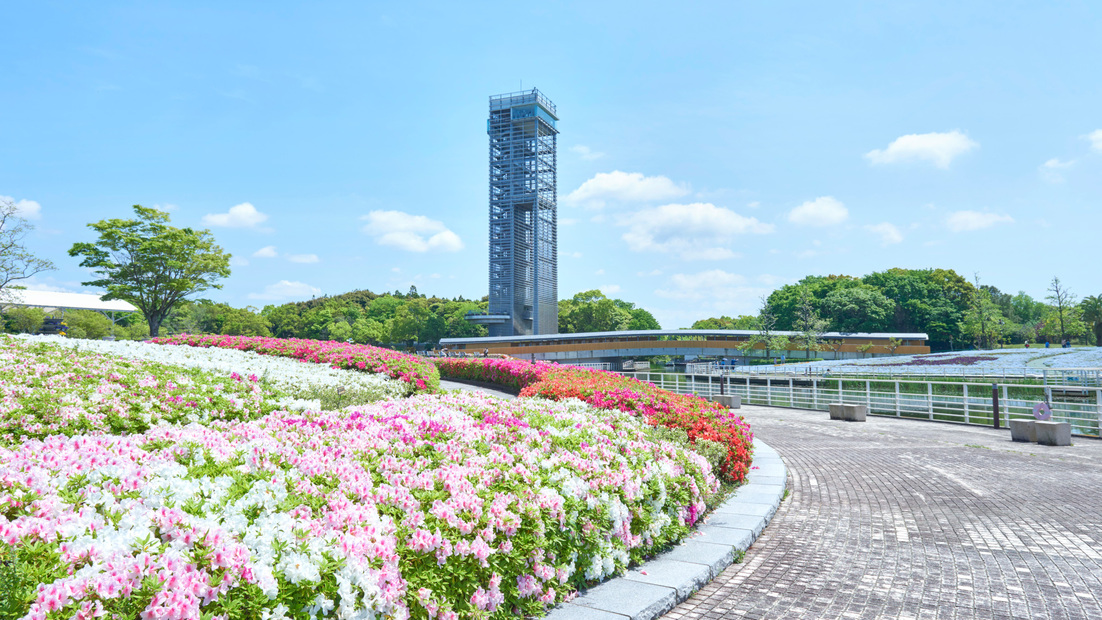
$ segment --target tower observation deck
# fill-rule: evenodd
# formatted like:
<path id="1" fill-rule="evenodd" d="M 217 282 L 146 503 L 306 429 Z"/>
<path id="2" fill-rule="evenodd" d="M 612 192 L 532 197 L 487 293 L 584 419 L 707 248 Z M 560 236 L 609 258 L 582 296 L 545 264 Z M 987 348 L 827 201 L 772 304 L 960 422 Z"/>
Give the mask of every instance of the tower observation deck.
<path id="1" fill-rule="evenodd" d="M 489 313 L 484 315 L 469 315 L 469 320 L 489 326 L 489 336 L 508 336 L 557 333 L 557 191 L 556 106 L 537 89 L 527 91 L 490 96 L 487 128 L 489 143 Z"/>

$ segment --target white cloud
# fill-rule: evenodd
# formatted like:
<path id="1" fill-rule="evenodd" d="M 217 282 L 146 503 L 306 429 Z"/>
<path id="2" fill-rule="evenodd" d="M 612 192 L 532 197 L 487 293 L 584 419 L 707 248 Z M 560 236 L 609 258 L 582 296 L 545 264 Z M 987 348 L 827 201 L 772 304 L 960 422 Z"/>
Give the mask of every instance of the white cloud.
<path id="1" fill-rule="evenodd" d="M 255 258 L 274 258 L 278 256 L 275 246 L 270 245 L 259 249 L 251 255 Z"/>
<path id="2" fill-rule="evenodd" d="M 418 215 L 413 215 L 398 211 L 376 210 L 360 218 L 369 222 L 363 227 L 363 231 L 373 236 L 378 244 L 415 252 L 439 251 L 444 252 L 455 252 L 463 249 L 464 245 L 460 238 L 445 226 L 442 222 Z"/>
<path id="3" fill-rule="evenodd" d="M 173 212 L 177 210 L 178 206 L 174 204 L 163 204 L 165 205 L 158 204 L 154 204 L 153 208 L 160 211 L 169 212 Z"/>
<path id="4" fill-rule="evenodd" d="M 268 215 L 258 211 L 252 204 L 246 202 L 231 207 L 227 213 L 210 214 L 204 215 L 201 221 L 204 225 L 220 227 L 241 228 L 252 228 L 262 223 L 268 219 Z"/>
<path id="5" fill-rule="evenodd" d="M 582 145 L 578 145 L 571 147 L 571 151 L 578 154 L 583 160 L 590 161 L 599 159 L 605 156 L 605 153 L 592 151 L 588 146 Z"/>
<path id="6" fill-rule="evenodd" d="M 978 230 L 986 228 L 1002 223 L 1013 224 L 1015 220 L 1010 215 L 1001 215 L 988 212 L 982 212 L 967 210 L 952 213 L 947 218 L 946 223 L 949 229 L 953 232 L 957 233 Z"/>
<path id="7" fill-rule="evenodd" d="M 881 245 L 885 246 L 899 243 L 903 241 L 903 236 L 896 226 L 888 222 L 878 223 L 879 224 L 865 225 L 865 230 L 876 235 L 880 238 Z"/>
<path id="8" fill-rule="evenodd" d="M 749 203 L 748 202 L 747 207 L 752 209 L 756 209 L 760 207 L 760 202 L 758 201 L 753 201 Z"/>
<path id="9" fill-rule="evenodd" d="M 565 198 L 565 202 L 595 208 L 603 208 L 608 201 L 619 202 L 641 202 L 667 200 L 687 195 L 690 191 L 687 186 L 677 184 L 664 176 L 647 177 L 640 173 L 630 173 L 619 171 L 599 173 L 585 182 Z"/>
<path id="10" fill-rule="evenodd" d="M 826 226 L 840 224 L 848 218 L 848 209 L 841 202 L 830 196 L 824 196 L 805 202 L 788 213 L 788 220 L 796 225 L 817 226 Z"/>
<path id="11" fill-rule="evenodd" d="M 604 275 L 605 272 L 603 268 L 602 269 L 598 269 L 595 273 L 595 275 Z"/>
<path id="12" fill-rule="evenodd" d="M 74 293 L 78 291 L 68 288 L 45 283 L 31 282 L 27 282 L 21 285 L 28 290 L 34 291 L 59 292 Z"/>
<path id="13" fill-rule="evenodd" d="M 233 256 L 230 261 L 232 265 L 237 266 L 249 266 L 249 261 L 245 258 L 237 256 Z"/>
<path id="14" fill-rule="evenodd" d="M 620 285 L 612 284 L 607 284 L 599 287 L 599 290 L 606 296 L 610 297 L 615 294 L 619 293 L 622 289 Z"/>
<path id="15" fill-rule="evenodd" d="M 306 264 L 318 263 L 320 260 L 316 254 L 292 254 L 287 256 L 287 258 L 290 262 Z"/>
<path id="16" fill-rule="evenodd" d="M 315 296 L 321 292 L 320 289 L 304 283 L 296 281 L 281 280 L 277 283 L 266 286 L 263 292 L 259 293 L 250 293 L 247 298 L 258 300 L 283 300 L 296 298 L 300 299 Z"/>
<path id="17" fill-rule="evenodd" d="M 1065 180 L 1061 171 L 1071 167 L 1076 163 L 1075 160 L 1062 161 L 1057 158 L 1053 158 L 1048 160 L 1038 168 L 1043 179 L 1052 183 L 1061 183 Z"/>
<path id="18" fill-rule="evenodd" d="M 671 204 L 640 211 L 622 219 L 621 224 L 629 228 L 622 237 L 631 249 L 639 252 L 652 251 L 677 254 L 684 259 L 721 259 L 734 257 L 735 253 L 729 247 L 734 241 L 734 236 L 745 234 L 767 234 L 774 231 L 773 225 L 761 222 L 755 218 L 742 216 L 730 210 L 707 203 Z"/>
<path id="19" fill-rule="evenodd" d="M 1086 138 L 1091 142 L 1092 149 L 1096 151 L 1102 152 L 1102 129 L 1099 129 L 1087 134 Z"/>
<path id="20" fill-rule="evenodd" d="M 12 196 L 4 196 L 0 195 L 0 202 L 14 204 L 16 215 L 25 219 L 41 219 L 41 205 L 35 201 L 25 199 L 17 201 Z"/>
<path id="21" fill-rule="evenodd" d="M 668 280 L 666 288 L 656 290 L 655 295 L 682 303 L 691 303 L 697 317 L 702 318 L 708 315 L 701 312 L 735 316 L 741 314 L 756 314 L 760 297 L 772 291 L 770 287 L 750 286 L 744 276 L 727 272 L 720 269 L 714 269 L 692 274 L 674 273 Z"/>
<path id="22" fill-rule="evenodd" d="M 895 140 L 884 150 L 874 149 L 864 156 L 873 164 L 888 164 L 911 160 L 924 160 L 932 162 L 938 168 L 947 169 L 954 158 L 980 146 L 957 129 L 949 132 L 940 133 L 912 134 L 901 136 Z"/>
<path id="23" fill-rule="evenodd" d="M 561 226 L 571 226 L 578 223 L 578 220 L 574 218 L 560 218 L 557 223 Z"/>

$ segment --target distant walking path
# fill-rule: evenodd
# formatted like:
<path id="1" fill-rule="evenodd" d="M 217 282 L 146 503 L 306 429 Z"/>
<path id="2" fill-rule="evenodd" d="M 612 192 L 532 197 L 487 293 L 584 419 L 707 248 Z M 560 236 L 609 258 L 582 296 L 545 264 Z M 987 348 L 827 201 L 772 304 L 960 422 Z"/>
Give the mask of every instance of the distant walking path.
<path id="1" fill-rule="evenodd" d="M 1059 448 L 1009 442 L 1009 433 L 978 427 L 870 417 L 867 423 L 828 421 L 826 413 L 751 406 L 742 409 L 756 435 L 779 451 L 789 469 L 791 494 L 745 557 L 664 617 L 670 619 L 773 618 L 1102 618 L 1102 441 L 1077 438 L 1075 446 Z"/>

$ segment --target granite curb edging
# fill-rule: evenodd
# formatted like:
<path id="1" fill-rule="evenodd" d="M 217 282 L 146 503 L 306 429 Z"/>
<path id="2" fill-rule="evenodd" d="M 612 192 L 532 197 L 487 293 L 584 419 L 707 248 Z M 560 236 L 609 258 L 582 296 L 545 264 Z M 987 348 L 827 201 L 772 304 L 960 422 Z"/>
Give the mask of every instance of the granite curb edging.
<path id="1" fill-rule="evenodd" d="M 731 497 L 707 516 L 702 524 L 679 545 L 621 576 L 601 583 L 584 591 L 577 598 L 553 608 L 545 617 L 549 620 L 651 620 L 667 613 L 713 579 L 734 562 L 736 556 L 750 547 L 768 524 L 778 508 L 786 490 L 787 470 L 778 452 L 762 441 L 755 439 L 752 466 L 745 484 Z"/>

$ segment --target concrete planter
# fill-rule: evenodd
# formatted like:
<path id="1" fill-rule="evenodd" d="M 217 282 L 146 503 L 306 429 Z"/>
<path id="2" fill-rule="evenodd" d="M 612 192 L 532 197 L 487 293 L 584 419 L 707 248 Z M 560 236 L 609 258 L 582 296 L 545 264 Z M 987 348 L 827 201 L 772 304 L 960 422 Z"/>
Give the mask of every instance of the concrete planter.
<path id="1" fill-rule="evenodd" d="M 838 403 L 829 403 L 830 420 L 844 420 L 844 409 L 845 405 Z"/>
<path id="2" fill-rule="evenodd" d="M 712 395 L 710 400 L 728 408 L 729 409 L 737 409 L 741 408 L 741 396 L 737 395 Z"/>
<path id="3" fill-rule="evenodd" d="M 1071 441 L 1070 424 L 1065 422 L 1043 421 L 1035 421 L 1037 443 L 1041 445 L 1056 446 L 1071 446 Z"/>
<path id="4" fill-rule="evenodd" d="M 1009 421 L 1012 441 L 1036 443 L 1037 439 L 1036 420 L 1013 419 Z"/>
<path id="5" fill-rule="evenodd" d="M 862 422 L 866 421 L 867 408 L 866 405 L 846 404 L 848 405 L 843 405 L 843 419 L 847 421 L 855 421 Z"/>

